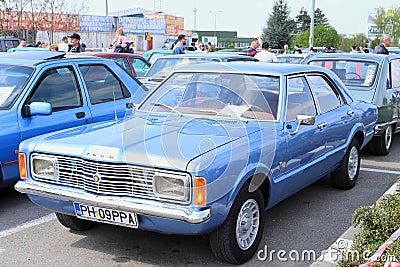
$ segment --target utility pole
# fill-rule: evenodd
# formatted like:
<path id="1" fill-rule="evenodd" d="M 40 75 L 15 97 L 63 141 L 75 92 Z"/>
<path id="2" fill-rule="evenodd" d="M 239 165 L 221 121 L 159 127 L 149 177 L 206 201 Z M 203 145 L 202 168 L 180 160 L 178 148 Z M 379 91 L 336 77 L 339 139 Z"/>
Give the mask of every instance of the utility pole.
<path id="1" fill-rule="evenodd" d="M 197 8 L 195 8 L 193 9 L 194 15 L 194 33 L 196 30 L 196 18 Z"/>
<path id="2" fill-rule="evenodd" d="M 311 17 L 310 34 L 309 43 L 311 48 L 312 47 L 314 46 L 314 25 L 315 9 L 315 0 L 312 0 Z"/>
<path id="3" fill-rule="evenodd" d="M 105 0 L 106 16 L 108 16 L 108 0 Z"/>

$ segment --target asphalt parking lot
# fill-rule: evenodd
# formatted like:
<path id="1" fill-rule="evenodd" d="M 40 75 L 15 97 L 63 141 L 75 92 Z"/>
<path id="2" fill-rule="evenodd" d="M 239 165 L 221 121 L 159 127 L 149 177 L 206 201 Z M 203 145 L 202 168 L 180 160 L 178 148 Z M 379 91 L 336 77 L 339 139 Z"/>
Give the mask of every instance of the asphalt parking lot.
<path id="1" fill-rule="evenodd" d="M 26 196 L 9 189 L 0 191 L 0 261 L 2 266 L 155 266 L 228 266 L 215 260 L 211 253 L 206 236 L 187 236 L 167 235 L 130 229 L 109 225 L 100 225 L 87 232 L 70 231 L 59 224 L 52 213 L 31 203 Z M 282 202 L 268 211 L 264 235 L 257 254 L 244 266 L 309 266 L 314 260 L 290 260 L 287 253 L 278 258 L 278 251 L 290 252 L 315 251 L 316 257 L 336 240 L 351 224 L 351 218 L 354 210 L 361 206 L 373 204 L 400 176 L 400 168 L 398 161 L 400 154 L 400 137 L 395 135 L 392 153 L 385 157 L 376 157 L 364 151 L 362 155 L 362 167 L 357 185 L 352 190 L 344 191 L 335 189 L 330 186 L 328 176 Z"/>

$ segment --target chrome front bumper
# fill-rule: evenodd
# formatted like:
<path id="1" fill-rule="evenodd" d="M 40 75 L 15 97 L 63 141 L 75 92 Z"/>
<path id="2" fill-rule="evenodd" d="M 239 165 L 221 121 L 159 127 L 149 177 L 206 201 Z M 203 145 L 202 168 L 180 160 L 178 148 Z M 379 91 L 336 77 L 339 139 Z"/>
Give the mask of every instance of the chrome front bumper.
<path id="1" fill-rule="evenodd" d="M 211 211 L 209 208 L 204 210 L 195 211 L 188 208 L 176 205 L 162 203 L 152 200 L 141 200 L 138 203 L 137 199 L 127 199 L 127 197 L 105 196 L 100 196 L 74 189 L 56 186 L 34 181 L 19 181 L 15 186 L 15 188 L 18 192 L 59 200 L 83 203 L 112 209 L 117 209 L 137 213 L 137 214 L 153 216 L 174 220 L 185 221 L 194 224 L 200 223 L 211 217 Z"/>

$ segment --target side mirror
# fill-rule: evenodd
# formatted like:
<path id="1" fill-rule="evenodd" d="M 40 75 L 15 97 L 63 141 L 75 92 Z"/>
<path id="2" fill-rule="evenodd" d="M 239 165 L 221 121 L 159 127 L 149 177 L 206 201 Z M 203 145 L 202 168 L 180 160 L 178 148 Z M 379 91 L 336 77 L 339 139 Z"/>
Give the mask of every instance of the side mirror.
<path id="1" fill-rule="evenodd" d="M 27 105 L 25 105 L 23 109 L 23 113 L 24 117 L 27 117 L 39 115 L 51 115 L 52 113 L 52 106 L 50 103 L 44 102 L 32 102 L 31 104 Z"/>
<path id="2" fill-rule="evenodd" d="M 298 132 L 300 125 L 314 125 L 315 123 L 315 116 L 301 115 L 297 115 L 296 118 L 298 122 L 297 126 L 295 131 L 291 132 L 290 135 L 296 135 Z"/>

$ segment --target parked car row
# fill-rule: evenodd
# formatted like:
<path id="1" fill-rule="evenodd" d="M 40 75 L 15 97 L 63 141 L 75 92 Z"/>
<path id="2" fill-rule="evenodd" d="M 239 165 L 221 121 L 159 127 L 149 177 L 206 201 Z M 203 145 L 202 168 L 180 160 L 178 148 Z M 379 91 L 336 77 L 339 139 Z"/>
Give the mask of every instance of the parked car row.
<path id="1" fill-rule="evenodd" d="M 255 58 L 227 53 L 191 54 L 160 57 L 151 66 L 146 75 L 154 68 L 154 76 L 162 74 L 161 80 L 154 86 L 143 86 L 139 80 L 112 60 L 97 57 L 48 52 L 29 55 L 19 52 L 0 57 L 0 111 L 6 128 L 1 143 L 9 157 L 1 161 L 2 185 L 11 185 L 19 173 L 20 179 L 14 187 L 20 192 L 26 193 L 32 202 L 54 211 L 60 223 L 72 230 L 89 230 L 99 222 L 164 233 L 190 235 L 208 235 L 211 249 L 216 258 L 229 263 L 240 264 L 252 258 L 259 246 L 266 218 L 264 211 L 328 174 L 334 187 L 348 190 L 356 185 L 360 167 L 360 150 L 372 143 L 377 154 L 389 154 L 388 136 L 397 130 L 398 123 L 393 113 L 399 109 L 396 81 L 400 75 L 395 73 L 397 58 L 393 56 L 362 56 L 348 60 L 317 56 L 302 64 L 246 62 Z M 392 104 L 392 114 L 389 107 L 381 108 L 375 98 Z M 389 116 L 393 114 L 390 124 L 381 119 Z M 177 67 L 176 63 L 199 61 Z M 382 83 L 387 94 L 378 91 Z M 167 65 L 174 68 L 166 71 Z"/>

